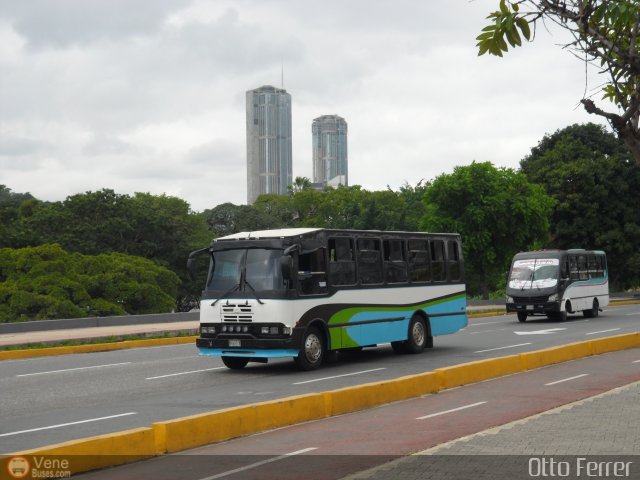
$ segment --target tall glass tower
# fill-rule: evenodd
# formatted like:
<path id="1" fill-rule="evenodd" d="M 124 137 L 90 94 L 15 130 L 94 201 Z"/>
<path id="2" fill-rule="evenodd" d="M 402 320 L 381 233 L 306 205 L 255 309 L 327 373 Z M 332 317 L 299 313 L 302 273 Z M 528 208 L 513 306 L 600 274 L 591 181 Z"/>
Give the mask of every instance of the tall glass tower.
<path id="1" fill-rule="evenodd" d="M 336 186 L 340 184 L 348 186 L 347 126 L 345 119 L 337 115 L 324 115 L 313 120 L 312 127 L 313 157 L 313 182 L 317 184 Z"/>
<path id="2" fill-rule="evenodd" d="M 272 86 L 264 86 L 246 92 L 247 157 L 247 202 L 252 205 L 260 194 L 288 194 L 287 188 L 292 182 L 292 130 L 291 97 L 284 89 L 279 89 Z"/>

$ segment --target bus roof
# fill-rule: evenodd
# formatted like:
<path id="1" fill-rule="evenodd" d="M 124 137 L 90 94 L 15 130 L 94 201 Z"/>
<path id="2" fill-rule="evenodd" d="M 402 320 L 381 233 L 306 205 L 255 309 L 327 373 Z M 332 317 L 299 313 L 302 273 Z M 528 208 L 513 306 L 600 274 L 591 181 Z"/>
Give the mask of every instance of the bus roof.
<path id="1" fill-rule="evenodd" d="M 215 240 L 234 240 L 249 239 L 272 238 L 279 238 L 299 236 L 312 232 L 322 230 L 319 228 L 288 228 L 284 229 L 264 230 L 255 231 L 240 232 L 222 237 Z"/>
<path id="2" fill-rule="evenodd" d="M 565 254 L 590 254 L 605 255 L 605 251 L 597 250 L 574 249 L 562 250 L 553 249 L 551 250 L 543 250 L 524 252 L 520 252 L 514 255 L 514 259 L 541 258 L 559 258 Z"/>
<path id="3" fill-rule="evenodd" d="M 384 235 L 398 235 L 409 236 L 413 235 L 420 236 L 428 235 L 437 236 L 460 236 L 456 233 L 442 233 L 420 232 L 381 231 L 379 230 L 360 230 L 338 229 L 312 228 L 286 228 L 282 229 L 262 230 L 255 231 L 240 232 L 215 239 L 213 242 L 231 240 L 244 240 L 267 239 L 297 237 L 317 232 L 325 231 L 330 234 L 361 234 L 369 235 L 373 234 Z"/>

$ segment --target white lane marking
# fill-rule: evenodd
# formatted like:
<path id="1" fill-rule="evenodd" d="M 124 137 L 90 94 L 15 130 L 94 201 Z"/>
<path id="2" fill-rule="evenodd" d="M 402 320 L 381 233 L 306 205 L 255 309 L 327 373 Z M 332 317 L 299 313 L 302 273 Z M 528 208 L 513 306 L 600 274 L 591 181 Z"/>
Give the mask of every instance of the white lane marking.
<path id="1" fill-rule="evenodd" d="M 473 323 L 469 323 L 468 326 L 469 327 L 485 325 L 496 324 L 504 323 L 505 324 L 509 322 L 495 321 L 495 322 L 491 322 Z"/>
<path id="2" fill-rule="evenodd" d="M 103 368 L 108 367 L 124 365 L 130 364 L 132 362 L 123 362 L 119 363 L 100 365 L 94 366 L 80 367 L 68 369 L 40 372 L 25 374 L 16 375 L 16 377 L 24 377 L 31 376 L 48 374 L 82 370 L 89 369 Z"/>
<path id="3" fill-rule="evenodd" d="M 515 331 L 513 332 L 517 335 L 542 335 L 551 334 L 555 332 L 566 330 L 568 328 L 553 328 L 549 329 L 538 330 L 528 331 Z"/>
<path id="4" fill-rule="evenodd" d="M 483 401 L 479 402 L 463 406 L 448 410 L 427 415 L 415 418 L 418 420 L 421 420 L 430 418 L 446 414 L 451 413 L 470 408 L 481 405 L 487 403 L 486 401 Z"/>
<path id="5" fill-rule="evenodd" d="M 626 316 L 636 316 L 640 315 L 640 313 L 636 312 L 637 313 L 630 313 L 624 315 Z"/>
<path id="6" fill-rule="evenodd" d="M 500 347 L 489 349 L 477 351 L 473 352 L 475 353 L 479 353 L 490 352 L 492 351 L 518 347 L 522 346 L 531 345 L 531 341 L 526 343 L 519 344 L 513 345 Z"/>
<path id="7" fill-rule="evenodd" d="M 384 370 L 387 368 L 377 368 L 363 371 L 350 373 L 346 374 L 327 377 L 320 378 L 316 379 L 293 383 L 293 385 L 300 385 L 314 382 L 327 380 L 344 377 L 368 373 L 376 371 Z"/>
<path id="8" fill-rule="evenodd" d="M 3 437 L 27 433 L 45 430 L 59 428 L 67 426 L 75 425 L 116 418 L 133 415 L 137 414 L 137 412 L 129 412 L 127 413 L 119 414 L 115 415 L 84 420 L 49 426 L 19 431 L 7 433 L 0 434 L 0 437 Z"/>
<path id="9" fill-rule="evenodd" d="M 565 382 L 584 377 L 590 375 L 588 374 L 582 374 L 563 379 L 548 383 L 545 384 L 545 386 L 550 386 Z"/>
<path id="10" fill-rule="evenodd" d="M 213 367 L 215 368 L 202 369 L 175 373 L 145 378 L 145 380 L 150 380 L 163 378 L 175 376 L 184 375 L 194 373 L 196 373 L 221 369 L 227 368 L 225 367 Z"/>
<path id="11" fill-rule="evenodd" d="M 211 476 L 200 479 L 201 480 L 213 480 L 236 474 L 237 473 L 252 469 L 263 465 L 271 463 L 288 458 L 292 456 L 299 455 L 317 449 L 317 447 L 311 447 L 289 453 L 276 457 L 251 464 L 231 470 L 224 472 Z"/>
<path id="12" fill-rule="evenodd" d="M 640 360 L 636 360 L 636 361 L 631 362 L 635 364 L 636 363 L 640 363 Z"/>
<path id="13" fill-rule="evenodd" d="M 600 331 L 586 333 L 585 335 L 593 335 L 603 333 L 611 332 L 621 330 L 621 328 L 613 328 L 615 329 L 611 329 Z"/>

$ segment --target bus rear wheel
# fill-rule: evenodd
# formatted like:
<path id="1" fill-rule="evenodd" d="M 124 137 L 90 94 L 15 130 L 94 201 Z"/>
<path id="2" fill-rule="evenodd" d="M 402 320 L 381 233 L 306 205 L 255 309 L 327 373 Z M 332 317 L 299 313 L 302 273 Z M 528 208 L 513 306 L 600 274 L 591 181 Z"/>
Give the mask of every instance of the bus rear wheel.
<path id="1" fill-rule="evenodd" d="M 308 328 L 303 337 L 302 348 L 297 357 L 294 357 L 294 361 L 301 370 L 308 371 L 317 369 L 322 363 L 325 352 L 325 346 L 324 337 L 318 329 L 314 327 Z"/>
<path id="2" fill-rule="evenodd" d="M 422 352 L 424 350 L 427 343 L 427 329 L 424 321 L 419 315 L 414 315 L 411 320 L 409 327 L 409 333 L 407 341 L 404 343 L 406 352 L 414 354 Z"/>
<path id="3" fill-rule="evenodd" d="M 227 368 L 234 370 L 238 370 L 242 369 L 247 365 L 249 361 L 247 358 L 222 356 L 222 361 Z"/>
<path id="4" fill-rule="evenodd" d="M 584 310 L 583 313 L 584 317 L 589 318 L 594 318 L 598 316 L 599 312 L 599 303 L 597 299 L 593 300 L 592 308 L 587 310 Z"/>

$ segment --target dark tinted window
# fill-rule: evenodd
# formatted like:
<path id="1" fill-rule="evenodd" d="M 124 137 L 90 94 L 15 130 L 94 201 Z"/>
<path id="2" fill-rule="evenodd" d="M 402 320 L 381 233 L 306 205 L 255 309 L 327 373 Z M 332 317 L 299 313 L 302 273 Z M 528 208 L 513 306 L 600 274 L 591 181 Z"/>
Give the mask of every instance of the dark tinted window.
<path id="1" fill-rule="evenodd" d="M 321 248 L 314 251 L 300 254 L 298 258 L 298 282 L 301 294 L 319 294 L 327 292 L 327 277 L 325 261 L 325 249 Z"/>
<path id="2" fill-rule="evenodd" d="M 405 257 L 404 242 L 400 240 L 383 240 L 383 251 L 384 265 L 385 281 L 388 283 L 402 283 L 406 282 L 408 278 L 407 271 L 407 263 Z"/>
<path id="3" fill-rule="evenodd" d="M 433 276 L 433 281 L 446 281 L 445 254 L 444 245 L 444 241 L 440 240 L 433 240 L 430 242 L 431 246 L 431 261 Z"/>
<path id="4" fill-rule="evenodd" d="M 353 239 L 349 238 L 334 238 L 329 240 L 329 281 L 331 285 L 352 285 L 356 283 L 355 272 L 355 263 L 353 251 Z"/>
<path id="5" fill-rule="evenodd" d="M 377 284 L 382 283 L 382 268 L 380 243 L 380 239 L 358 239 L 358 275 L 361 284 Z"/>
<path id="6" fill-rule="evenodd" d="M 431 280 L 431 272 L 429 258 L 428 242 L 425 240 L 408 240 L 408 252 L 409 256 L 408 260 L 409 272 L 409 277 L 412 282 L 427 282 Z"/>
<path id="7" fill-rule="evenodd" d="M 450 281 L 458 281 L 461 279 L 460 256 L 458 243 L 452 239 L 447 242 L 447 257 L 449 276 Z"/>

